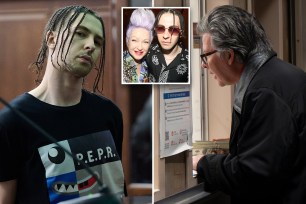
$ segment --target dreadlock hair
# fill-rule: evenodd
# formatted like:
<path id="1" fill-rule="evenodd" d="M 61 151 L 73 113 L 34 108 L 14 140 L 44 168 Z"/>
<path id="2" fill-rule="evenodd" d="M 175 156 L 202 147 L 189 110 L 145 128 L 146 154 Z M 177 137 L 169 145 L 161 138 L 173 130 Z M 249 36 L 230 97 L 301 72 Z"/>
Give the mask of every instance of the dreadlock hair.
<path id="1" fill-rule="evenodd" d="M 178 16 L 180 24 L 181 30 L 180 37 L 178 42 L 182 47 L 183 42 L 184 42 L 183 40 L 185 36 L 185 27 L 184 18 L 181 12 L 175 9 L 163 9 L 157 14 L 156 19 L 154 25 L 154 29 L 157 26 L 162 15 L 166 13 L 169 13 L 173 15 L 173 24 L 175 24 L 175 16 Z M 155 31 L 154 32 L 154 36 L 156 37 L 157 35 Z"/>
<path id="2" fill-rule="evenodd" d="M 37 75 L 36 83 L 40 83 L 41 81 L 40 77 L 43 70 L 43 65 L 45 61 L 48 51 L 47 41 L 46 37 L 49 31 L 56 31 L 63 34 L 56 39 L 55 47 L 58 46 L 58 39 L 61 38 L 61 42 L 59 46 L 59 51 L 57 54 L 57 59 L 54 63 L 51 57 L 52 64 L 57 63 L 59 66 L 59 57 L 65 63 L 66 58 L 71 45 L 72 40 L 75 34 L 75 30 L 73 31 L 70 29 L 72 24 L 73 24 L 79 15 L 83 15 L 77 26 L 81 24 L 86 15 L 89 14 L 97 18 L 100 22 L 102 26 L 102 33 L 104 38 L 105 36 L 104 22 L 100 16 L 99 16 L 93 11 L 83 6 L 76 6 L 74 5 L 61 8 L 54 12 L 46 25 L 43 33 L 41 46 L 36 61 L 31 66 L 35 65 L 34 69 Z M 105 39 L 101 48 L 101 53 L 99 65 L 94 67 L 97 72 L 93 86 L 93 92 L 98 92 L 102 93 L 103 87 L 103 80 L 105 60 Z M 99 89 L 99 82 L 102 75 L 102 87 L 100 91 Z M 65 55 L 64 50 L 65 46 L 68 42 L 68 47 Z M 62 35 L 67 31 L 68 35 Z M 53 49 L 51 56 L 55 54 Z M 72 35 L 71 39 L 69 40 L 70 35 Z"/>

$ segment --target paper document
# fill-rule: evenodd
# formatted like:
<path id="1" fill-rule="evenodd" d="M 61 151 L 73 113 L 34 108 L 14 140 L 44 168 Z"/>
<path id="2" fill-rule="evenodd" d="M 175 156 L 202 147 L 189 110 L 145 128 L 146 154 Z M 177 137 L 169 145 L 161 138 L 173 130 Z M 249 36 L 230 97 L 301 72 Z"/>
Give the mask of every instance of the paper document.
<path id="1" fill-rule="evenodd" d="M 192 148 L 192 115 L 191 106 L 190 85 L 166 85 L 164 86 L 160 86 L 160 158 L 161 158 L 177 154 L 181 152 Z"/>

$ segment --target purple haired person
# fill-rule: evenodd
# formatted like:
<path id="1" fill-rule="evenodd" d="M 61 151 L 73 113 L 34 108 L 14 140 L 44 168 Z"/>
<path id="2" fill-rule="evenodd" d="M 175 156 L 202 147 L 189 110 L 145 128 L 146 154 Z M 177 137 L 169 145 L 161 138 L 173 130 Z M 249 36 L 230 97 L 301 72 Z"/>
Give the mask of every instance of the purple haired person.
<path id="1" fill-rule="evenodd" d="M 147 65 L 144 59 L 148 51 L 153 38 L 153 27 L 155 20 L 155 15 L 151 10 L 143 8 L 139 8 L 134 10 L 130 18 L 130 21 L 126 33 L 126 40 L 127 50 L 124 51 L 123 56 L 123 82 L 128 83 L 140 83 L 149 82 L 148 77 L 148 70 Z"/>

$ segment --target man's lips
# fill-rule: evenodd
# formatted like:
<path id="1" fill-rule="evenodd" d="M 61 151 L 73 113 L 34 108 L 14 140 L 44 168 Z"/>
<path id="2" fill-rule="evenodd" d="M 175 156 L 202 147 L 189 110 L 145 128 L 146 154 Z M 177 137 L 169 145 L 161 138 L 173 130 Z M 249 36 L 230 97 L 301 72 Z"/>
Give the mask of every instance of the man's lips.
<path id="1" fill-rule="evenodd" d="M 172 42 L 162 41 L 162 44 L 166 45 L 170 45 L 171 43 Z"/>
<path id="2" fill-rule="evenodd" d="M 82 55 L 78 57 L 81 59 L 81 60 L 89 63 L 92 64 L 92 58 L 90 56 L 86 55 Z"/>

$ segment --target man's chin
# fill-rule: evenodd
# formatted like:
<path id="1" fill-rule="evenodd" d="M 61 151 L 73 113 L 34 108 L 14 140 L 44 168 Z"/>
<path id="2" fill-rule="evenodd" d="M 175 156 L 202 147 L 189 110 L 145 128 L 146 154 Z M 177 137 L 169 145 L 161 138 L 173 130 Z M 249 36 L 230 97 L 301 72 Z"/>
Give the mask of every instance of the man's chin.
<path id="1" fill-rule="evenodd" d="M 163 45 L 161 46 L 163 51 L 171 51 L 172 50 L 174 46 L 169 46 L 171 45 L 167 46 Z"/>
<path id="2" fill-rule="evenodd" d="M 83 69 L 81 70 L 75 70 L 73 74 L 77 77 L 82 78 L 86 77 L 89 73 L 90 73 L 91 69 Z"/>
<path id="3" fill-rule="evenodd" d="M 221 87 L 227 86 L 226 85 L 226 84 L 220 81 L 218 81 L 218 85 Z"/>

